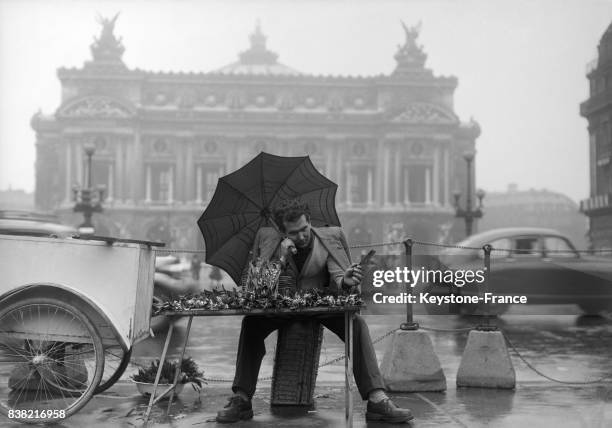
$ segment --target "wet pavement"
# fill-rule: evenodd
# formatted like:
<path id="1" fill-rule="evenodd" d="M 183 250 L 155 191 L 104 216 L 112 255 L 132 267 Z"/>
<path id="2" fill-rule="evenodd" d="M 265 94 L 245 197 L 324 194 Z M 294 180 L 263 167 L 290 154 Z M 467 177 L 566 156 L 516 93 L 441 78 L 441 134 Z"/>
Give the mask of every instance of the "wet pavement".
<path id="1" fill-rule="evenodd" d="M 410 425 L 416 427 L 512 427 L 528 425 L 540 427 L 612 427 L 612 378 L 602 383 L 575 385 L 553 382 L 540 376 L 525 364 L 511 348 L 510 352 L 517 376 L 517 387 L 514 391 L 473 388 L 455 388 L 455 378 L 467 337 L 467 332 L 437 331 L 428 330 L 446 376 L 448 388 L 445 393 L 411 393 L 391 394 L 397 404 L 411 409 L 416 418 Z M 494 321 L 526 360 L 543 373 L 558 380 L 582 382 L 612 376 L 612 319 L 608 317 L 589 317 L 570 315 L 526 315 L 521 308 L 511 308 L 510 312 Z M 240 325 L 240 317 L 194 318 L 187 354 L 195 359 L 204 370 L 206 377 L 212 379 L 199 395 L 187 386 L 166 416 L 168 401 L 164 401 L 154 407 L 148 426 L 183 427 L 217 427 L 214 417 L 230 394 L 230 383 L 222 381 L 232 379 Z M 317 384 L 315 408 L 304 412 L 272 412 L 269 405 L 270 380 L 260 380 L 254 402 L 255 418 L 235 425 L 241 427 L 303 426 L 332 427 L 344 425 L 344 361 L 339 361 L 320 368 Z M 131 363 L 122 379 L 105 393 L 92 399 L 81 411 L 58 426 L 67 427 L 130 427 L 143 425 L 143 416 L 148 400 L 138 394 L 129 377 L 137 368 Z M 474 325 L 479 319 L 447 315 L 443 316 L 419 316 L 416 320 L 425 328 L 443 330 L 461 329 Z M 377 339 L 404 321 L 404 314 L 365 316 L 373 340 Z M 159 358 L 165 337 L 161 332 L 157 337 L 138 344 L 134 350 L 132 363 L 145 364 L 153 358 Z M 321 364 L 331 360 L 343 353 L 343 342 L 326 330 L 321 355 Z M 271 375 L 276 337 L 273 333 L 266 341 L 267 352 L 260 375 L 263 379 Z M 355 392 L 354 427 L 375 427 L 381 424 L 366 423 L 364 417 L 365 405 Z M 179 349 L 185 338 L 186 319 L 176 323 L 177 329 L 171 345 L 171 357 L 178 358 Z M 390 339 L 384 338 L 374 345 L 380 362 Z"/>

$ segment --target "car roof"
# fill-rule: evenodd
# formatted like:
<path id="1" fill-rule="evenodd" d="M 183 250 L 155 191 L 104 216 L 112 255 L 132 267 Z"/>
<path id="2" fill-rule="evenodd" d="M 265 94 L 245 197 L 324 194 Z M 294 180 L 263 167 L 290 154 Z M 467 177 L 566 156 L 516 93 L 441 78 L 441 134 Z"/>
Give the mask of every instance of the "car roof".
<path id="1" fill-rule="evenodd" d="M 493 229 L 472 235 L 471 236 L 456 244 L 457 245 L 467 246 L 482 245 L 501 238 L 514 236 L 527 235 L 546 235 L 559 236 L 567 238 L 564 234 L 556 230 L 548 228 L 532 227 L 509 227 L 507 228 L 501 228 Z"/>
<path id="2" fill-rule="evenodd" d="M 56 235 L 64 237 L 79 233 L 77 229 L 73 227 L 57 223 L 41 221 L 21 219 L 14 219 L 0 218 L 0 234 L 23 235 L 41 236 Z"/>

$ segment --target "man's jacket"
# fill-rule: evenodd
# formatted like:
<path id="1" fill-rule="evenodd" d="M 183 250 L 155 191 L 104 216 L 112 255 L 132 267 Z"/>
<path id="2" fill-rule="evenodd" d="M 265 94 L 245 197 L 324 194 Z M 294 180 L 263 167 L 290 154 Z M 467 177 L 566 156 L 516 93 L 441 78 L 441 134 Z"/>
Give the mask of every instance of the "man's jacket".
<path id="1" fill-rule="evenodd" d="M 345 271 L 350 265 L 350 254 L 346 238 L 340 227 L 326 227 L 318 228 L 312 227 L 313 248 L 305 262 L 301 272 L 299 272 L 291 256 L 289 258 L 286 270 L 286 274 L 293 276 L 296 280 L 298 289 L 317 288 L 325 288 L 332 286 L 338 290 L 342 289 L 342 280 Z M 263 227 L 257 233 L 253 247 L 253 257 L 259 257 L 269 260 L 279 259 L 280 243 L 284 237 L 272 227 Z"/>

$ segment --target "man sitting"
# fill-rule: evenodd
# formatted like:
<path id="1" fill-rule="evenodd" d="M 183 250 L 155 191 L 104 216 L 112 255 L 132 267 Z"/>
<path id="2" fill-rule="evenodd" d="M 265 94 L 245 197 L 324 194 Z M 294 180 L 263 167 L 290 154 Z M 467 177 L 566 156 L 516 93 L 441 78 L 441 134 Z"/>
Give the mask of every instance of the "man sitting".
<path id="1" fill-rule="evenodd" d="M 274 210 L 274 218 L 283 235 L 272 228 L 262 228 L 257 233 L 253 249 L 254 257 L 280 260 L 287 273 L 295 277 L 298 289 L 337 287 L 337 291 L 359 286 L 363 275 L 361 267 L 357 264 L 350 264 L 350 255 L 343 231 L 338 227 L 315 228 L 311 226 L 309 206 L 298 200 L 283 200 Z M 219 411 L 216 420 L 220 422 L 235 422 L 252 418 L 253 414 L 251 400 L 254 393 L 262 359 L 265 354 L 265 338 L 273 331 L 283 326 L 287 319 L 269 317 L 245 316 L 242 325 L 237 355 L 236 371 L 232 389 L 234 393 L 223 410 Z M 356 314 L 354 321 L 353 343 L 354 347 L 353 373 L 360 394 L 367 403 L 366 420 L 399 423 L 413 419 L 410 410 L 398 408 L 386 395 L 385 388 L 367 326 L 363 318 Z M 344 340 L 344 316 L 340 315 L 319 319 L 322 324 Z"/>

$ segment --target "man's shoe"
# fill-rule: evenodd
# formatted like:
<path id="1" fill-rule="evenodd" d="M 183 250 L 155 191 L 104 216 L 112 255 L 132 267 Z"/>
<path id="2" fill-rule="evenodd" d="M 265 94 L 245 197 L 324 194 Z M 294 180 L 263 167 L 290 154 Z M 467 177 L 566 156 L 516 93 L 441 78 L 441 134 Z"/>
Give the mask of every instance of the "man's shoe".
<path id="1" fill-rule="evenodd" d="M 413 419 L 413 415 L 409 409 L 404 409 L 397 407 L 388 397 L 380 402 L 376 403 L 368 401 L 367 405 L 366 418 L 367 421 L 376 421 L 394 423 L 402 423 L 407 422 Z"/>
<path id="2" fill-rule="evenodd" d="M 252 405 L 250 400 L 245 400 L 237 395 L 235 395 L 230 398 L 228 403 L 223 410 L 219 410 L 215 421 L 222 423 L 231 423 L 249 419 L 253 417 Z"/>

